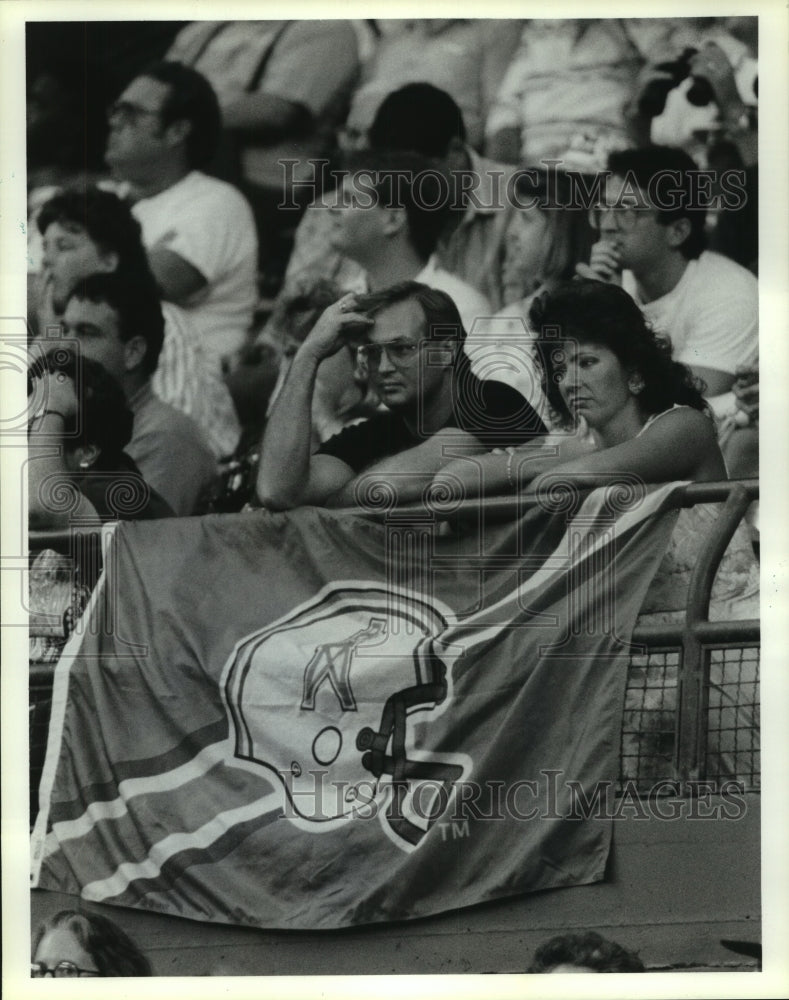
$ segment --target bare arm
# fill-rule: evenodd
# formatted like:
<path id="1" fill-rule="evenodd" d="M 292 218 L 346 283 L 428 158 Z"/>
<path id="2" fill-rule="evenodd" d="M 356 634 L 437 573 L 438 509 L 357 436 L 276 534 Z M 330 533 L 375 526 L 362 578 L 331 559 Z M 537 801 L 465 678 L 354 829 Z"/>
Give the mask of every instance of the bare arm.
<path id="1" fill-rule="evenodd" d="M 76 496 L 74 505 L 59 503 L 64 490 L 72 490 L 69 470 L 65 463 L 63 434 L 66 421 L 74 415 L 77 405 L 73 384 L 67 377 L 60 383 L 56 374 L 43 376 L 37 393 L 45 402 L 38 415 L 32 419 L 29 430 L 28 495 L 28 513 L 30 528 L 57 530 L 68 528 L 73 519 L 101 521 L 89 499 L 80 493 Z M 68 509 L 59 510 L 62 505 Z"/>
<path id="2" fill-rule="evenodd" d="M 635 475 L 648 483 L 688 479 L 706 481 L 727 478 L 722 458 L 716 442 L 714 424 L 699 411 L 684 408 L 664 415 L 640 435 L 613 447 L 592 451 L 572 435 L 565 442 L 555 439 L 541 448 L 528 447 L 515 450 L 511 456 L 493 453 L 447 464 L 433 482 L 449 490 L 454 488 L 450 476 L 460 480 L 464 496 L 495 495 L 525 492 L 544 474 L 550 473 L 581 485 L 594 485 L 597 476 L 602 483 L 617 473 Z"/>
<path id="3" fill-rule="evenodd" d="M 148 250 L 148 258 L 150 266 L 163 298 L 176 304 L 182 305 L 193 295 L 206 286 L 207 282 L 205 277 L 198 269 L 179 254 L 163 246 L 155 245 Z"/>
<path id="4" fill-rule="evenodd" d="M 704 381 L 706 388 L 704 393 L 705 397 L 709 398 L 720 395 L 729 391 L 734 384 L 736 376 L 730 373 L 719 370 L 698 365 L 689 364 L 688 366 L 694 375 Z"/>
<path id="5" fill-rule="evenodd" d="M 478 455 L 484 452 L 484 446 L 470 433 L 453 428 L 438 432 L 419 445 L 381 460 L 347 482 L 328 499 L 327 506 L 333 507 L 374 505 L 375 492 L 382 488 L 390 491 L 396 505 L 421 500 L 437 472 L 455 460 L 458 453 Z"/>
<path id="6" fill-rule="evenodd" d="M 330 455 L 310 455 L 311 439 L 312 404 L 318 368 L 323 359 L 335 353 L 345 345 L 350 331 L 369 325 L 372 319 L 347 309 L 349 301 L 347 297 L 326 309 L 295 355 L 284 386 L 276 401 L 264 433 L 256 486 L 257 499 L 266 507 L 276 510 L 286 510 L 304 504 L 321 504 L 353 477 L 353 470 L 347 464 Z"/>
<path id="7" fill-rule="evenodd" d="M 649 484 L 682 480 L 708 481 L 726 478 L 725 467 L 717 444 L 714 423 L 701 412 L 687 407 L 664 414 L 641 434 L 618 445 L 600 450 L 558 465 L 551 471 L 582 483 L 597 474 L 603 477 L 624 473 L 633 474 Z"/>

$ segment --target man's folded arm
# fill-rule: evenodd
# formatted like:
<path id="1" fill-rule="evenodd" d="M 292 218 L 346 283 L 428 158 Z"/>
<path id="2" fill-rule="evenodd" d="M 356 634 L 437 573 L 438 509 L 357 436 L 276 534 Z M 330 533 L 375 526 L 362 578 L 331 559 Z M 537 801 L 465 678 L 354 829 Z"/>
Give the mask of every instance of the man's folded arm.
<path id="1" fill-rule="evenodd" d="M 415 502 L 422 499 L 434 476 L 447 463 L 462 456 L 484 453 L 488 449 L 472 434 L 453 427 L 438 432 L 420 444 L 378 461 L 350 479 L 326 499 L 326 506 L 335 507 L 361 506 L 365 508 L 376 509 L 376 493 L 387 489 L 395 505 Z"/>

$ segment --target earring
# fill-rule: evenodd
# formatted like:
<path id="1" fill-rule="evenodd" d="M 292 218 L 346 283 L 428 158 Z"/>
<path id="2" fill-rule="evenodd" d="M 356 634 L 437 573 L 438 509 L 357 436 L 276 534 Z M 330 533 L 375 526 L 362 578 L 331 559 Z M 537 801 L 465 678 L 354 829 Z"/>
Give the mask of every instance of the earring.
<path id="1" fill-rule="evenodd" d="M 91 463 L 86 459 L 82 459 L 79 464 L 79 468 L 83 469 L 87 469 L 90 468 Z"/>
<path id="2" fill-rule="evenodd" d="M 632 376 L 628 383 L 628 388 L 632 395 L 638 395 L 644 388 L 645 384 L 641 376 Z"/>

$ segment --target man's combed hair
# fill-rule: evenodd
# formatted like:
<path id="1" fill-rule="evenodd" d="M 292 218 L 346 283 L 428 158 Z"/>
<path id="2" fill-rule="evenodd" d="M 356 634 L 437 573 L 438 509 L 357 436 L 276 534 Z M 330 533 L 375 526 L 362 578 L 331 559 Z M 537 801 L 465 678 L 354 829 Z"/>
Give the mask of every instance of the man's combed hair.
<path id="1" fill-rule="evenodd" d="M 216 94 L 208 80 L 196 70 L 174 61 L 159 61 L 148 66 L 138 75 L 152 78 L 169 87 L 169 92 L 161 113 L 164 127 L 182 119 L 190 123 L 190 130 L 185 142 L 189 165 L 193 168 L 203 167 L 211 161 L 218 147 L 222 125 L 221 112 Z"/>
<path id="2" fill-rule="evenodd" d="M 634 972 L 645 972 L 645 966 L 636 953 L 632 952 L 594 932 L 585 932 L 554 937 L 537 948 L 532 963 L 528 969 L 527 973 L 548 973 L 557 966 L 566 965 L 587 968 L 599 973 Z"/>
<path id="3" fill-rule="evenodd" d="M 415 281 L 405 281 L 373 293 L 356 296 L 356 310 L 372 316 L 397 303 L 412 300 L 418 304 L 425 317 L 427 340 L 452 340 L 462 343 L 466 337 L 466 332 L 455 302 L 447 293 Z"/>
<path id="4" fill-rule="evenodd" d="M 679 248 L 684 257 L 688 259 L 697 258 L 706 246 L 705 228 L 708 205 L 700 197 L 700 186 L 693 181 L 693 175 L 698 173 L 698 166 L 689 154 L 678 148 L 655 145 L 612 152 L 608 157 L 608 172 L 624 178 L 632 177 L 643 192 L 650 192 L 654 200 L 665 203 L 665 207 L 657 208 L 657 222 L 664 226 L 678 219 L 686 218 L 690 224 L 690 233 Z"/>
<path id="5" fill-rule="evenodd" d="M 142 336 L 146 342 L 146 350 L 142 366 L 144 372 L 149 375 L 155 373 L 164 340 L 164 320 L 159 299 L 155 287 L 139 284 L 115 273 L 102 273 L 89 276 L 76 285 L 69 298 L 96 303 L 106 303 L 117 313 L 120 339 L 125 343 L 135 336 Z"/>
<path id="6" fill-rule="evenodd" d="M 708 410 L 702 395 L 704 386 L 685 365 L 673 360 L 670 339 L 653 332 L 635 301 L 619 286 L 599 281 L 579 278 L 559 285 L 535 299 L 529 318 L 532 329 L 538 332 L 537 348 L 544 375 L 544 387 L 550 403 L 566 418 L 570 416 L 559 389 L 561 370 L 561 344 L 571 341 L 601 345 L 611 350 L 626 370 L 641 375 L 644 385 L 638 400 L 646 413 L 657 414 L 676 404 L 689 406 L 702 411 Z"/>
<path id="7" fill-rule="evenodd" d="M 72 933 L 92 959 L 101 977 L 140 977 L 153 975 L 151 964 L 130 937 L 113 920 L 95 913 L 83 913 L 73 910 L 64 910 L 57 913 L 40 926 L 33 942 L 34 955 L 43 937 L 53 929 L 63 927 Z"/>

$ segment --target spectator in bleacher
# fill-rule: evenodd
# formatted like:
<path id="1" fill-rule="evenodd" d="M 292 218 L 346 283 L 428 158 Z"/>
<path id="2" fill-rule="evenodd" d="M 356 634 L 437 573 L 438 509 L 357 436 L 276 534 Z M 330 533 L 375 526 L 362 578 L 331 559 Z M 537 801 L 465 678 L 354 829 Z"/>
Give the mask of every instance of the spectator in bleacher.
<path id="1" fill-rule="evenodd" d="M 429 83 L 449 94 L 461 109 L 470 145 L 481 152 L 483 147 L 484 124 L 507 64 L 516 44 L 520 21 L 475 19 L 419 19 L 377 22 L 382 33 L 373 56 L 364 67 L 361 84 L 354 94 L 346 126 L 351 136 L 362 136 L 368 131 L 385 97 L 405 84 L 417 82 Z M 412 110 L 418 116 L 421 108 L 416 104 Z"/>
<path id="2" fill-rule="evenodd" d="M 698 165 L 711 171 L 713 197 L 722 193 L 721 178 L 728 169 L 744 171 L 745 202 L 729 208 L 724 199 L 714 212 L 709 241 L 710 248 L 725 255 L 758 274 L 758 17 L 714 18 L 718 23 L 702 31 L 680 59 L 650 66 L 645 70 L 636 101 L 650 119 L 648 137 L 651 143 L 681 147 L 691 154 Z"/>
<path id="3" fill-rule="evenodd" d="M 528 322 L 529 311 L 536 296 L 573 276 L 576 264 L 587 258 L 592 241 L 592 232 L 585 209 L 573 204 L 573 193 L 566 174 L 556 169 L 532 168 L 518 175 L 513 203 L 522 206 L 511 213 L 505 234 L 504 253 L 501 275 L 505 305 L 493 317 L 479 320 L 468 333 L 467 352 L 472 359 L 472 368 L 479 377 L 494 377 L 516 388 L 540 414 L 546 422 L 550 422 L 549 407 L 540 383 L 539 369 L 535 357 L 535 333 L 531 331 Z"/>
<path id="4" fill-rule="evenodd" d="M 712 481 L 726 478 L 723 462 L 700 388 L 687 367 L 673 360 L 669 341 L 652 333 L 638 307 L 620 287 L 591 280 L 574 279 L 535 300 L 529 318 L 531 327 L 539 332 L 538 346 L 545 394 L 573 433 L 559 433 L 548 442 L 552 447 L 483 456 L 474 465 L 457 459 L 444 470 L 457 478 L 469 495 L 488 493 L 526 491 L 544 472 L 560 472 L 572 483 L 577 475 L 583 484 L 596 474 L 634 473 L 648 483 L 680 479 Z"/>
<path id="5" fill-rule="evenodd" d="M 508 183 L 514 171 L 513 167 L 481 157 L 468 142 L 463 116 L 457 103 L 449 94 L 428 83 L 409 83 L 384 98 L 370 127 L 362 136 L 356 136 L 352 150 L 399 151 L 415 153 L 438 161 L 450 180 L 454 211 L 448 218 L 435 249 L 436 260 L 443 269 L 457 276 L 485 296 L 492 308 L 498 309 L 508 300 L 503 296 L 501 272 L 504 234 L 513 209 L 506 196 Z M 305 273 L 330 278 L 347 290 L 360 287 L 362 267 L 331 248 L 329 235 L 331 225 L 325 205 L 331 202 L 331 192 L 324 199 L 316 201 L 307 211 L 297 231 L 293 253 L 288 266 L 286 286 L 294 281 L 302 281 Z"/>
<path id="6" fill-rule="evenodd" d="M 434 250 L 451 214 L 451 202 L 446 188 L 441 189 L 443 175 L 433 161 L 408 153 L 367 151 L 349 155 L 347 177 L 335 194 L 328 212 L 330 246 L 340 254 L 357 262 L 361 267 L 352 292 L 374 292 L 399 282 L 413 280 L 444 291 L 454 300 L 466 328 L 471 327 L 477 316 L 489 314 L 488 301 L 472 287 L 437 265 Z M 336 427 L 340 413 L 344 411 L 349 388 L 353 388 L 354 357 L 351 351 L 341 351 L 323 364 L 319 378 L 322 391 L 324 424 Z"/>
<path id="7" fill-rule="evenodd" d="M 194 21 L 181 30 L 166 57 L 195 69 L 207 77 L 218 97 L 227 138 L 224 168 L 228 179 L 239 181 L 256 214 L 262 267 L 275 289 L 287 263 L 298 213 L 277 208 L 284 202 L 298 202 L 302 194 L 297 182 L 312 179 L 315 170 L 309 161 L 327 156 L 333 143 L 333 132 L 345 116 L 351 92 L 359 74 L 359 43 L 353 24 L 346 19 L 323 20 Z M 287 170 L 280 164 L 282 159 L 296 161 Z"/>
<path id="8" fill-rule="evenodd" d="M 419 499 L 435 472 L 448 461 L 445 446 L 462 447 L 473 454 L 506 443 L 524 441 L 545 431 L 538 417 L 518 393 L 496 381 L 480 382 L 471 372 L 462 344 L 466 334 L 456 306 L 448 294 L 409 280 L 366 296 L 349 295 L 327 308 L 298 350 L 264 433 L 256 491 L 260 504 L 279 511 L 305 504 L 337 506 L 357 504 L 365 475 L 371 475 L 401 503 Z M 358 354 L 387 409 L 361 423 L 344 429 L 311 454 L 311 409 L 317 371 L 323 360 L 351 344 L 358 345 Z"/>
<path id="9" fill-rule="evenodd" d="M 53 977 L 58 978 L 110 977 L 140 977 L 153 975 L 151 964 L 135 943 L 118 924 L 103 915 L 64 909 L 48 919 L 38 928 L 33 941 L 33 960 L 30 971 L 33 978 Z"/>
<path id="10" fill-rule="evenodd" d="M 146 519 L 174 516 L 171 507 L 144 479 L 138 467 L 125 450 L 131 438 L 134 418 L 119 383 L 98 362 L 76 356 L 72 351 L 54 345 L 30 367 L 29 392 L 32 413 L 29 430 L 29 520 L 31 529 L 67 530 L 76 523 L 122 519 Z"/>
<path id="11" fill-rule="evenodd" d="M 688 30 L 682 18 L 627 19 L 568 19 L 534 19 L 523 21 L 519 40 L 485 124 L 487 154 L 504 162 L 533 164 L 559 159 L 569 168 L 585 170 L 584 159 L 593 167 L 608 151 L 632 145 L 638 138 L 633 102 L 638 74 L 646 62 L 662 55 L 670 59 L 679 55 Z"/>
<path id="12" fill-rule="evenodd" d="M 324 361 L 319 370 L 313 399 L 312 418 L 315 447 L 340 431 L 341 427 L 375 411 L 378 400 L 354 365 L 350 377 L 348 360 L 339 352 Z M 275 317 L 283 334 L 283 355 L 277 384 L 271 396 L 268 409 L 269 414 L 287 376 L 287 372 L 299 347 L 326 308 L 341 297 L 340 291 L 332 283 L 320 282 L 312 285 L 301 294 L 284 301 L 282 317 Z"/>
<path id="13" fill-rule="evenodd" d="M 716 142 L 720 131 L 747 132 L 750 112 L 755 112 L 757 102 L 756 17 L 751 18 L 713 19 L 716 23 L 701 30 L 677 60 L 649 66 L 642 75 L 637 97 L 638 103 L 650 118 L 649 139 L 656 144 L 683 147 L 702 166 L 707 166 L 710 146 Z M 737 37 L 729 30 L 736 20 L 741 28 L 751 24 L 743 37 Z M 757 157 L 754 141 L 744 157 L 746 162 Z M 742 128 L 740 120 L 745 114 L 746 126 Z"/>
<path id="14" fill-rule="evenodd" d="M 527 971 L 533 974 L 558 974 L 644 972 L 646 967 L 636 953 L 629 951 L 617 943 L 606 939 L 595 932 L 578 932 L 553 937 L 539 946 Z"/>
<path id="15" fill-rule="evenodd" d="M 621 285 L 635 299 L 654 329 L 671 337 L 675 356 L 705 382 L 707 396 L 717 416 L 722 419 L 735 411 L 737 402 L 731 392 L 739 367 L 754 365 L 758 350 L 758 292 L 756 279 L 749 271 L 722 255 L 705 249 L 706 204 L 698 185 L 693 184 L 698 169 L 690 156 L 682 150 L 656 146 L 617 152 L 609 157 L 603 203 L 590 211 L 590 218 L 600 237 L 592 248 L 589 265 L 580 264 L 577 271 L 584 276 Z"/>
<path id="16" fill-rule="evenodd" d="M 116 180 L 127 183 L 152 270 L 165 299 L 183 307 L 191 317 L 207 359 L 218 369 L 246 342 L 256 302 L 257 243 L 252 212 L 244 197 L 232 186 L 202 172 L 214 154 L 220 136 L 221 122 L 217 99 L 209 83 L 197 72 L 173 62 L 161 62 L 149 67 L 128 85 L 110 111 L 106 160 Z"/>
<path id="17" fill-rule="evenodd" d="M 352 290 L 356 292 L 374 292 L 402 281 L 417 281 L 446 292 L 454 301 L 466 326 L 470 326 L 478 315 L 486 315 L 490 310 L 484 296 L 436 263 L 434 250 L 451 212 L 450 198 L 440 182 L 444 176 L 433 161 L 409 153 L 371 151 L 348 154 L 348 177 L 335 193 L 330 207 L 326 212 L 329 245 L 338 253 L 356 262 L 360 266 Z M 360 391 L 354 379 L 355 359 L 352 351 L 338 351 L 335 356 L 324 360 L 318 378 L 319 417 L 324 432 L 337 430 L 348 411 L 349 391 L 355 400 Z M 280 299 L 285 301 L 295 282 L 282 291 Z M 325 434 L 315 426 L 314 434 L 322 440 Z"/>
<path id="18" fill-rule="evenodd" d="M 685 480 L 704 482 L 726 480 L 726 471 L 701 384 L 688 366 L 675 361 L 668 338 L 653 332 L 633 299 L 617 285 L 576 278 L 537 298 L 530 313 L 530 326 L 539 333 L 538 346 L 545 393 L 571 433 L 556 433 L 540 451 L 521 450 L 479 457 L 475 465 L 459 460 L 449 463 L 439 476 L 446 474 L 448 487 L 459 480 L 468 495 L 478 495 L 484 482 L 485 493 L 532 492 L 544 472 L 584 485 L 619 474 L 634 474 L 647 483 Z M 644 604 L 644 613 L 683 611 L 690 576 L 706 531 L 715 516 L 715 507 L 698 505 L 680 513 L 671 546 Z M 711 616 L 720 620 L 758 616 L 758 573 L 746 531 L 737 532 L 720 565 L 712 593 Z"/>
<path id="19" fill-rule="evenodd" d="M 330 205 L 332 229 L 330 239 L 334 248 L 359 263 L 363 269 L 362 279 L 353 291 L 374 291 L 405 280 L 415 280 L 447 292 L 455 302 L 465 325 L 469 327 L 478 315 L 485 315 L 489 310 L 488 300 L 469 284 L 441 267 L 435 255 L 435 249 L 451 214 L 451 198 L 441 184 L 446 175 L 430 160 L 408 153 L 366 151 L 350 155 L 347 160 L 349 173 Z"/>
<path id="20" fill-rule="evenodd" d="M 146 481 L 160 493 L 178 515 L 192 515 L 203 492 L 210 487 L 216 475 L 216 463 L 201 431 L 193 420 L 155 396 L 151 383 L 164 337 L 164 322 L 155 290 L 128 281 L 116 274 L 94 274 L 77 284 L 69 297 L 63 316 L 65 335 L 78 341 L 81 354 L 102 364 L 119 381 L 134 415 L 133 433 L 126 450 L 139 467 Z"/>
<path id="21" fill-rule="evenodd" d="M 140 227 L 126 204 L 113 193 L 95 188 L 62 191 L 42 206 L 36 222 L 43 239 L 43 267 L 39 282 L 30 275 L 28 284 L 35 287 L 33 320 L 40 337 L 53 328 L 58 336 L 66 302 L 76 284 L 93 273 L 116 273 L 132 284 L 152 288 L 154 283 L 141 238 Z M 162 302 L 165 327 L 164 343 L 152 381 L 153 392 L 161 399 L 192 418 L 200 427 L 214 455 L 219 458 L 230 455 L 238 444 L 240 428 L 230 393 L 220 376 L 204 358 L 189 315 L 171 302 Z"/>

